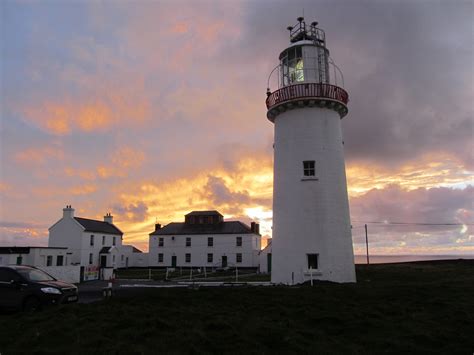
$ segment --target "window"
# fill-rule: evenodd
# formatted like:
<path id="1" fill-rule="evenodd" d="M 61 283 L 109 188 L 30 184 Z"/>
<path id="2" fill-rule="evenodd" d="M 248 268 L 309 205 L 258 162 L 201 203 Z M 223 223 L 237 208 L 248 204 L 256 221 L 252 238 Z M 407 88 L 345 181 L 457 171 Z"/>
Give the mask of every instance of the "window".
<path id="1" fill-rule="evenodd" d="M 116 244 L 116 237 L 113 237 L 113 241 L 112 245 L 115 246 Z"/>
<path id="2" fill-rule="evenodd" d="M 186 237 L 186 247 L 190 247 L 191 245 L 191 238 L 190 237 Z"/>
<path id="3" fill-rule="evenodd" d="M 52 266 L 52 263 L 53 257 L 49 255 L 50 256 L 47 256 L 46 266 Z"/>
<path id="4" fill-rule="evenodd" d="M 94 246 L 94 235 L 91 235 L 90 238 L 90 246 Z"/>
<path id="5" fill-rule="evenodd" d="M 242 263 L 242 255 L 241 253 L 237 253 L 236 256 L 236 263 Z"/>
<path id="6" fill-rule="evenodd" d="M 124 255 L 122 253 L 121 257 L 121 261 L 125 260 L 124 259 Z"/>
<path id="7" fill-rule="evenodd" d="M 304 176 L 315 176 L 315 161 L 303 161 L 303 168 Z"/>
<path id="8" fill-rule="evenodd" d="M 112 259 L 113 263 L 115 263 L 116 256 L 114 254 L 113 256 L 113 261 Z"/>
<path id="9" fill-rule="evenodd" d="M 191 255 L 190 253 L 186 253 L 185 256 L 185 261 L 186 263 L 190 263 L 191 261 Z"/>
<path id="10" fill-rule="evenodd" d="M 208 263 L 212 263 L 213 261 L 213 255 L 212 253 L 208 253 L 207 256 L 207 261 Z"/>
<path id="11" fill-rule="evenodd" d="M 93 262 L 93 255 L 91 252 L 89 255 L 89 264 L 91 265 Z"/>
<path id="12" fill-rule="evenodd" d="M 22 256 L 18 256 L 16 260 L 16 264 L 19 265 L 23 264 L 22 263 Z"/>
<path id="13" fill-rule="evenodd" d="M 105 245 L 106 237 L 107 236 L 102 236 L 102 245 Z"/>
<path id="14" fill-rule="evenodd" d="M 164 257 L 163 253 L 159 253 L 158 256 L 158 261 L 159 263 L 163 263 Z"/>
<path id="15" fill-rule="evenodd" d="M 159 247 L 163 247 L 164 245 L 164 238 L 160 237 L 158 240 L 158 245 Z"/>
<path id="16" fill-rule="evenodd" d="M 58 254 L 57 259 L 56 265 L 59 266 L 63 266 L 64 256 L 60 255 L 59 256 Z"/>
<path id="17" fill-rule="evenodd" d="M 318 269 L 318 254 L 307 254 L 308 268 L 309 269 Z"/>
<path id="18" fill-rule="evenodd" d="M 213 245 L 213 237 L 208 237 L 208 247 L 212 247 Z"/>
<path id="19" fill-rule="evenodd" d="M 242 237 L 236 237 L 236 245 L 237 247 L 241 247 L 242 245 Z"/>

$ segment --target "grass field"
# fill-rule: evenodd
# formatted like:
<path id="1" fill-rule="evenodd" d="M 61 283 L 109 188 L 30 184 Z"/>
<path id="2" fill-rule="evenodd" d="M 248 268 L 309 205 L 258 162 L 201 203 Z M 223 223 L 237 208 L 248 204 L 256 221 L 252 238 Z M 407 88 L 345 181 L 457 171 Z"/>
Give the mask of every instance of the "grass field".
<path id="1" fill-rule="evenodd" d="M 473 354 L 474 350 L 474 260 L 460 260 L 383 265 L 357 266 L 358 283 L 350 285 L 319 283 L 314 286 L 287 287 L 171 289 L 144 289 L 137 294 L 120 297 L 98 303 L 69 305 L 33 314 L 0 315 L 0 351 L 2 355 L 19 352 L 29 352 L 154 353 L 328 353 L 358 354 L 407 353 Z"/>

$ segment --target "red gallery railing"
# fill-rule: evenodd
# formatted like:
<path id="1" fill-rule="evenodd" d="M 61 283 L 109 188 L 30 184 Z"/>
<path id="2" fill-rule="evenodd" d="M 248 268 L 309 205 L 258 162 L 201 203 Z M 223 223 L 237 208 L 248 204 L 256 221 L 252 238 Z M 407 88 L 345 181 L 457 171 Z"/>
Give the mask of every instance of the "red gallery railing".
<path id="1" fill-rule="evenodd" d="M 321 83 L 304 83 L 302 84 L 296 84 L 284 87 L 275 91 L 268 96 L 266 102 L 267 109 L 269 109 L 278 104 L 279 104 L 301 98 L 324 98 L 339 101 L 345 105 L 349 102 L 348 93 L 340 87 L 334 85 Z"/>

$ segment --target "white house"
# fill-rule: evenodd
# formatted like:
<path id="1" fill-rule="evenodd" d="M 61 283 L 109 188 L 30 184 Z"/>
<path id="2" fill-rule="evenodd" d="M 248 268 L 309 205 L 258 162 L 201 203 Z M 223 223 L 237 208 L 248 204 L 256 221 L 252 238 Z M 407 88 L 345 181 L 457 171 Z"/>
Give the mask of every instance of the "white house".
<path id="1" fill-rule="evenodd" d="M 218 211 L 194 211 L 184 216 L 186 221 L 178 223 L 174 222 L 162 227 L 157 223 L 154 230 L 149 236 L 149 265 L 159 267 L 259 267 L 259 255 L 261 244 L 261 237 L 259 233 L 259 224 L 252 222 L 250 227 L 240 221 L 224 221 L 223 217 Z"/>
<path id="2" fill-rule="evenodd" d="M 122 231 L 113 224 L 113 216 L 109 213 L 104 216 L 104 221 L 101 221 L 74 216 L 74 210 L 70 205 L 63 209 L 63 217 L 57 222 L 49 228 L 49 247 L 63 247 L 67 249 L 71 265 L 80 265 L 81 275 L 81 280 L 92 280 L 100 278 L 108 279 L 112 274 L 114 269 L 119 268 L 133 266 L 146 266 L 146 257 L 142 258 L 141 263 L 144 265 L 134 265 L 135 261 L 141 259 L 134 255 L 142 252 L 131 246 L 126 246 L 122 244 L 122 239 L 123 235 Z"/>
<path id="3" fill-rule="evenodd" d="M 272 239 L 269 239 L 265 248 L 260 251 L 259 256 L 259 261 L 260 265 L 259 270 L 262 273 L 266 273 L 271 274 L 272 268 L 271 270 L 272 258 Z"/>

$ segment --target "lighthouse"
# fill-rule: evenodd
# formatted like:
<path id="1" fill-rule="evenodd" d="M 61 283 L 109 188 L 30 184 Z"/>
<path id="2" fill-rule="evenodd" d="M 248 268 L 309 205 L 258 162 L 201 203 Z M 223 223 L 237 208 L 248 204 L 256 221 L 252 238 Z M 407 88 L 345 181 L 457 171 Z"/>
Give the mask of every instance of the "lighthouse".
<path id="1" fill-rule="evenodd" d="M 274 125 L 274 174 L 273 207 L 272 268 L 271 279 L 273 283 L 291 285 L 313 280 L 327 280 L 337 282 L 356 282 L 344 158 L 341 120 L 347 115 L 348 94 L 344 89 L 342 73 L 331 58 L 326 43 L 325 33 L 315 21 L 308 25 L 301 16 L 296 25 L 288 27 L 291 44 L 279 54 L 279 63 L 270 75 L 266 101 L 267 117 Z M 269 83 L 273 80 L 277 85 L 272 92 Z"/>

